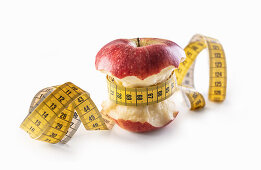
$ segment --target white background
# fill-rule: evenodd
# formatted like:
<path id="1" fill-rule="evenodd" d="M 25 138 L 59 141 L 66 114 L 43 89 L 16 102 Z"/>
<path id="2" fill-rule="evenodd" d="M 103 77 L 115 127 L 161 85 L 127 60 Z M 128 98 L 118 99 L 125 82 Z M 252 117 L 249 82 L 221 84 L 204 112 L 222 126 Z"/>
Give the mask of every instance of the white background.
<path id="1" fill-rule="evenodd" d="M 136 0 L 126 1 L 120 0 L 64 1 L 27 1 L 0 0 L 0 102 L 1 108 L 0 169 L 74 169 L 161 169 L 218 170 L 231 169 L 261 169 L 261 145 L 260 78 L 260 18 L 261 14 L 259 1 L 227 1 L 208 1 L 199 0 L 195 1 L 175 0 L 146 1 Z M 116 126 L 110 131 L 86 131 L 82 125 L 68 145 L 53 145 L 31 139 L 19 126 L 26 115 L 32 98 L 42 88 L 70 81 L 91 93 L 92 98 L 101 110 L 100 103 L 107 98 L 105 75 L 95 70 L 95 57 L 100 48 L 107 43 L 118 38 L 154 37 L 169 39 L 184 47 L 195 33 L 201 33 L 218 39 L 222 42 L 227 56 L 228 80 L 227 99 L 221 105 L 209 102 L 204 110 L 198 112 L 194 112 L 184 109 L 173 123 L 161 130 L 155 132 L 142 134 L 130 133 Z M 197 88 L 207 97 L 208 79 L 208 68 L 207 51 L 199 56 L 196 66 L 196 82 Z"/>

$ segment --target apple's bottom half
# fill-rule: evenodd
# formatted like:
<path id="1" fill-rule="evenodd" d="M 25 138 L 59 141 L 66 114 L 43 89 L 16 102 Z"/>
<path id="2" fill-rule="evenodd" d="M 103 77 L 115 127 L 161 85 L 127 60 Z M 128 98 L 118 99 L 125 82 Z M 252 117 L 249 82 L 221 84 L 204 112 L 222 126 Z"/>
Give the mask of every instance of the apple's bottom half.
<path id="1" fill-rule="evenodd" d="M 156 130 L 163 127 L 167 126 L 169 124 L 175 119 L 179 112 L 174 112 L 173 115 L 174 119 L 172 120 L 171 120 L 164 125 L 160 127 L 155 127 L 150 124 L 147 122 L 141 123 L 143 122 L 136 122 L 129 120 L 117 119 L 113 119 L 111 116 L 110 118 L 114 120 L 120 127 L 129 131 L 134 132 L 146 132 Z"/>

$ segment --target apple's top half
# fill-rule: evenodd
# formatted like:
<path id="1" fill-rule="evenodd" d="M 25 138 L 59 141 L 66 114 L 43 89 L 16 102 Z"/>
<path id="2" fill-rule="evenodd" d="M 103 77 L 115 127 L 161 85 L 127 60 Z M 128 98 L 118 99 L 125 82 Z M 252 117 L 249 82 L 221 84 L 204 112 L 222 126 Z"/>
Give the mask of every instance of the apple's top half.
<path id="1" fill-rule="evenodd" d="M 95 65 L 97 70 L 101 71 L 110 72 L 114 76 L 120 79 L 129 76 L 135 76 L 142 80 L 152 75 L 157 74 L 163 69 L 167 67 L 172 66 L 177 69 L 181 61 L 183 61 L 186 56 L 184 50 L 180 46 L 173 42 L 168 40 L 155 38 L 136 38 L 134 39 L 119 39 L 112 41 L 101 48 L 96 57 Z"/>

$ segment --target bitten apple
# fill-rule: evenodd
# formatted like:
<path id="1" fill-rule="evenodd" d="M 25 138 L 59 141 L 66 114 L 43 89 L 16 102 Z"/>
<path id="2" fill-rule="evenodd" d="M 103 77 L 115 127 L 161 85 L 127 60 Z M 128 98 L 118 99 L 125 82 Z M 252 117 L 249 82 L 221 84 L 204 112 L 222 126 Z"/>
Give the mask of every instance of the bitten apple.
<path id="1" fill-rule="evenodd" d="M 104 46 L 97 54 L 95 63 L 96 69 L 114 78 L 117 84 L 127 87 L 144 87 L 154 85 L 166 81 L 173 71 L 174 69 L 178 68 L 179 64 L 184 60 L 185 54 L 182 48 L 172 41 L 155 38 L 138 38 L 134 39 L 118 39 L 111 42 Z M 175 105 L 175 93 L 171 97 L 161 102 L 145 106 L 127 106 L 119 105 L 108 99 L 102 103 L 102 113 L 107 115 L 113 119 L 121 127 L 134 132 L 142 132 L 154 130 L 165 126 L 173 120 L 177 116 L 178 112 Z"/>

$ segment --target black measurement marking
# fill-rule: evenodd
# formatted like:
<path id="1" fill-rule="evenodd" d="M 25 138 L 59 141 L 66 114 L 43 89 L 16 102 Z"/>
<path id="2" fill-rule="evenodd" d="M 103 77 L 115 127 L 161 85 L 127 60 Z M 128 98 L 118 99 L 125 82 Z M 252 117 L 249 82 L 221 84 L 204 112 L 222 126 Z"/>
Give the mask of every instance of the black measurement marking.
<path id="1" fill-rule="evenodd" d="M 126 100 L 132 100 L 132 95 L 130 94 L 126 94 Z"/>
<path id="2" fill-rule="evenodd" d="M 117 98 L 122 99 L 122 94 L 118 92 L 117 93 Z"/>
<path id="3" fill-rule="evenodd" d="M 51 110 L 53 110 L 58 106 L 54 103 L 52 103 L 50 107 Z"/>
<path id="4" fill-rule="evenodd" d="M 44 111 L 44 114 L 43 112 L 42 117 L 44 117 L 46 120 L 46 118 L 49 114 L 45 112 L 47 111 Z"/>
<path id="5" fill-rule="evenodd" d="M 66 99 L 62 96 L 61 96 L 57 99 L 60 103 L 64 100 Z"/>
<path id="6" fill-rule="evenodd" d="M 81 96 L 79 97 L 78 98 L 78 102 L 80 103 L 84 101 L 84 100 Z"/>
<path id="7" fill-rule="evenodd" d="M 137 95 L 136 98 L 137 96 L 137 100 L 143 100 L 143 95 Z"/>
<path id="8" fill-rule="evenodd" d="M 95 120 L 95 118 L 92 114 L 90 117 L 89 115 L 89 121 L 91 121 Z"/>
<path id="9" fill-rule="evenodd" d="M 94 129 L 96 127 L 98 127 L 98 123 L 97 123 L 93 124 Z"/>
<path id="10" fill-rule="evenodd" d="M 56 129 L 61 130 L 63 126 L 63 124 L 57 123 L 57 124 L 55 128 Z"/>
<path id="11" fill-rule="evenodd" d="M 42 121 L 36 120 L 35 124 L 36 126 L 40 126 L 41 122 Z"/>
<path id="12" fill-rule="evenodd" d="M 64 120 L 64 118 L 65 120 L 67 116 L 68 115 L 62 112 L 60 116 L 60 118 Z"/>
<path id="13" fill-rule="evenodd" d="M 84 108 L 85 113 L 86 112 L 90 111 L 90 109 L 88 105 L 87 104 Z"/>

